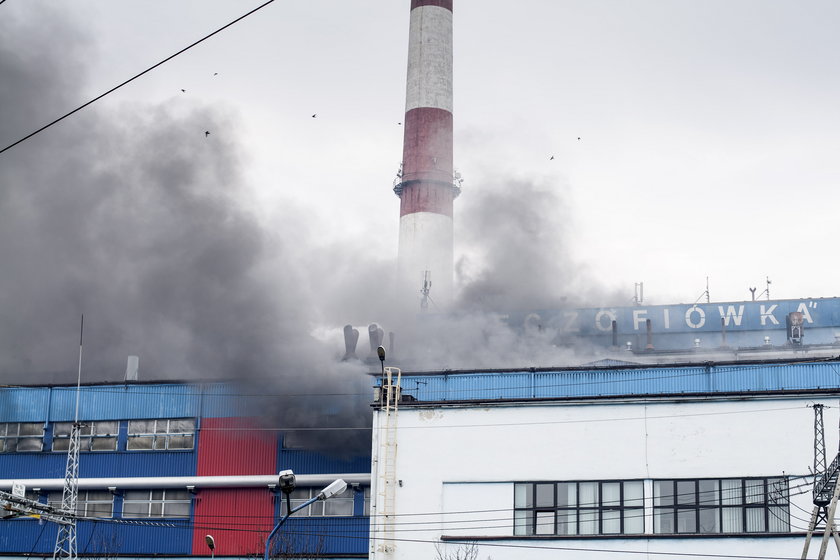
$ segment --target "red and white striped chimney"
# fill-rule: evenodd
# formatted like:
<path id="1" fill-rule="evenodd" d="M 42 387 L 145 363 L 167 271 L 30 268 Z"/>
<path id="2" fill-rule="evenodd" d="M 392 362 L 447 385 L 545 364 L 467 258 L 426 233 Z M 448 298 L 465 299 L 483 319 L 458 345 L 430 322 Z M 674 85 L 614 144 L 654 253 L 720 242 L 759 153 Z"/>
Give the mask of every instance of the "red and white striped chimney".
<path id="1" fill-rule="evenodd" d="M 452 0 L 411 0 L 411 6 L 402 174 L 401 181 L 394 189 L 401 200 L 398 266 L 399 291 L 409 302 L 420 300 L 426 272 L 430 273 L 432 287 L 429 294 L 439 308 L 451 301 L 453 289 L 453 201 L 460 189 L 453 183 L 453 143 Z"/>

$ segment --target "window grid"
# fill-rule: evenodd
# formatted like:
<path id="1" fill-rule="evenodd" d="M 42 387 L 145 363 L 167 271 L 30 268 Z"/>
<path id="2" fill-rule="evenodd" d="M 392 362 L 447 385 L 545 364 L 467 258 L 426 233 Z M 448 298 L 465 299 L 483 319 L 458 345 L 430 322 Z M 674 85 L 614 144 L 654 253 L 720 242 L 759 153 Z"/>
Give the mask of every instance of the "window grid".
<path id="1" fill-rule="evenodd" d="M 790 532 L 788 483 L 786 478 L 747 478 L 735 479 L 654 480 L 654 534 L 759 533 Z"/>
<path id="2" fill-rule="evenodd" d="M 644 533 L 644 494 L 642 481 L 588 481 L 521 483 L 514 484 L 514 535 L 584 535 L 639 534 Z"/>
<path id="3" fill-rule="evenodd" d="M 0 423 L 0 452 L 6 453 L 17 452 L 42 451 L 43 446 L 43 434 L 44 436 L 43 424 L 39 422 L 33 422 L 31 423 Z"/>
<path id="4" fill-rule="evenodd" d="M 189 518 L 191 501 L 191 495 L 187 490 L 154 490 L 126 491 L 124 495 L 122 518 Z"/>
<path id="5" fill-rule="evenodd" d="M 190 450 L 194 449 L 195 419 L 189 418 L 181 418 L 179 419 L 166 419 L 132 420 L 128 421 L 128 429 L 127 450 Z"/>
<path id="6" fill-rule="evenodd" d="M 320 500 L 316 501 L 309 506 L 295 513 L 295 516 L 323 517 L 328 516 L 352 516 L 354 509 L 354 495 L 353 491 L 348 489 L 344 493 L 334 496 L 327 500 Z M 320 493 L 321 488 L 297 488 L 290 494 L 291 508 L 293 509 L 298 506 L 315 497 Z M 287 504 L 285 494 L 280 494 L 282 500 L 281 511 L 281 515 L 286 515 L 287 511 Z"/>
<path id="7" fill-rule="evenodd" d="M 119 427 L 119 421 L 85 421 L 80 428 L 80 451 L 116 451 Z M 63 452 L 68 450 L 73 422 L 59 422 L 54 424 L 52 450 Z"/>
<path id="8" fill-rule="evenodd" d="M 113 495 L 107 491 L 85 491 L 79 490 L 76 505 L 76 514 L 83 517 L 109 518 L 113 517 Z M 53 507 L 60 508 L 62 504 L 63 492 L 50 492 L 48 495 L 48 504 Z"/>

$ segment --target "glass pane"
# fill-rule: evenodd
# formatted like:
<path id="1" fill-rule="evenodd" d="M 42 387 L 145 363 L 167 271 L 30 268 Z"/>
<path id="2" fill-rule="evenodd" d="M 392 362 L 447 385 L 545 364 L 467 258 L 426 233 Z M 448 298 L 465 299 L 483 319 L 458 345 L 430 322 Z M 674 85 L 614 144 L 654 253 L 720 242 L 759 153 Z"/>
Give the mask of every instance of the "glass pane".
<path id="1" fill-rule="evenodd" d="M 67 451 L 69 448 L 69 438 L 62 438 L 60 439 L 53 439 L 52 447 L 53 451 Z"/>
<path id="2" fill-rule="evenodd" d="M 598 510 L 580 510 L 579 514 L 580 524 L 579 533 L 583 535 L 598 534 Z"/>
<path id="3" fill-rule="evenodd" d="M 766 530 L 765 523 L 765 512 L 764 508 L 746 508 L 746 532 L 763 532 Z"/>
<path id="4" fill-rule="evenodd" d="M 555 535 L 555 512 L 542 512 L 538 511 L 536 514 L 536 522 L 535 535 Z"/>
<path id="5" fill-rule="evenodd" d="M 149 509 L 151 517 L 162 517 L 163 513 L 163 502 L 150 502 L 150 507 Z"/>
<path id="6" fill-rule="evenodd" d="M 313 516 L 322 516 L 324 515 L 323 511 L 324 501 L 316 501 L 304 510 L 308 510 L 308 515 Z"/>
<path id="7" fill-rule="evenodd" d="M 624 512 L 624 534 L 642 534 L 644 531 L 644 509 L 626 509 Z"/>
<path id="8" fill-rule="evenodd" d="M 719 524 L 720 510 L 717 508 L 701 508 L 699 511 L 699 533 L 720 533 L 720 522 Z"/>
<path id="9" fill-rule="evenodd" d="M 5 436 L 7 435 L 7 431 L 9 426 L 8 423 L 4 423 L 0 424 L 0 436 Z"/>
<path id="10" fill-rule="evenodd" d="M 156 501 L 160 501 L 164 499 L 164 491 L 162 490 L 155 490 L 151 492 L 151 500 Z M 174 494 L 177 491 L 169 491 Z M 171 499 L 175 499 L 173 496 Z"/>
<path id="11" fill-rule="evenodd" d="M 554 499 L 554 484 L 535 484 L 536 492 L 536 507 L 554 507 L 555 504 Z"/>
<path id="12" fill-rule="evenodd" d="M 5 441 L 5 451 L 8 452 L 15 452 L 17 449 L 18 442 L 17 438 L 7 438 Z"/>
<path id="13" fill-rule="evenodd" d="M 787 507 L 783 507 L 771 506 L 768 511 L 768 530 L 771 532 L 790 532 L 789 512 Z"/>
<path id="14" fill-rule="evenodd" d="M 154 433 L 154 421 L 146 420 L 133 420 L 129 421 L 128 428 L 128 434 L 147 434 Z"/>
<path id="15" fill-rule="evenodd" d="M 177 435 L 175 436 L 170 436 L 169 441 L 169 449 L 192 449 L 193 445 L 193 435 Z"/>
<path id="16" fill-rule="evenodd" d="M 114 421 L 100 421 L 95 424 L 93 433 L 99 435 L 116 435 L 118 432 L 118 422 Z"/>
<path id="17" fill-rule="evenodd" d="M 82 436 L 90 435 L 92 432 L 92 424 L 89 422 L 85 423 L 81 423 L 79 427 L 79 434 Z"/>
<path id="18" fill-rule="evenodd" d="M 532 535 L 532 526 L 530 522 L 531 516 L 529 511 L 518 510 L 514 512 L 514 535 Z"/>
<path id="19" fill-rule="evenodd" d="M 127 441 L 127 450 L 150 450 L 152 447 L 153 437 L 137 437 L 129 437 Z"/>
<path id="20" fill-rule="evenodd" d="M 54 424 L 53 431 L 53 436 L 69 436 L 71 429 L 72 424 L 68 422 L 62 422 Z"/>
<path id="21" fill-rule="evenodd" d="M 127 518 L 143 518 L 148 517 L 149 502 L 134 502 L 124 501 L 123 506 L 123 512 L 122 517 Z"/>
<path id="22" fill-rule="evenodd" d="M 696 510 L 692 509 L 687 510 L 677 510 L 677 533 L 697 533 L 696 518 Z"/>
<path id="23" fill-rule="evenodd" d="M 699 490 L 699 504 L 704 505 L 718 505 L 719 501 L 719 489 L 720 485 L 718 480 L 698 480 Z"/>
<path id="24" fill-rule="evenodd" d="M 764 503 L 764 480 L 745 480 L 745 502 L 749 504 L 754 503 Z"/>
<path id="25" fill-rule="evenodd" d="M 89 502 L 87 510 L 87 515 L 93 517 L 108 518 L 112 517 L 112 503 L 96 503 L 90 504 Z"/>
<path id="26" fill-rule="evenodd" d="M 783 478 L 778 478 L 774 479 L 768 479 L 767 483 L 768 499 L 768 503 L 783 505 L 789 503 L 789 494 L 787 480 Z"/>
<path id="27" fill-rule="evenodd" d="M 92 439 L 91 450 L 96 451 L 111 451 L 116 450 L 117 442 L 117 437 L 97 437 Z"/>
<path id="28" fill-rule="evenodd" d="M 577 512 L 574 510 L 561 510 L 557 512 L 557 534 L 562 535 L 575 535 L 577 530 L 576 524 L 577 520 Z"/>
<path id="29" fill-rule="evenodd" d="M 674 496 L 673 481 L 654 481 L 654 506 L 669 506 L 674 504 Z"/>
<path id="30" fill-rule="evenodd" d="M 574 507 L 577 503 L 577 483 L 557 483 L 557 507 Z"/>
<path id="31" fill-rule="evenodd" d="M 194 433 L 195 429 L 195 423 L 194 419 L 178 419 L 174 420 L 170 420 L 169 433 L 179 433 L 183 434 L 190 433 Z"/>
<path id="32" fill-rule="evenodd" d="M 124 501 L 149 501 L 150 497 L 149 491 L 142 490 L 140 491 L 125 491 L 124 496 Z"/>
<path id="33" fill-rule="evenodd" d="M 619 534 L 621 531 L 621 510 L 604 510 L 602 514 L 602 534 Z"/>
<path id="34" fill-rule="evenodd" d="M 676 485 L 677 499 L 677 504 L 682 505 L 692 505 L 696 503 L 696 481 L 692 480 L 677 481 Z"/>
<path id="35" fill-rule="evenodd" d="M 20 426 L 20 436 L 43 436 L 43 424 L 39 423 L 21 423 Z"/>
<path id="36" fill-rule="evenodd" d="M 624 482 L 624 507 L 643 507 L 643 481 L 631 481 L 629 482 Z"/>
<path id="37" fill-rule="evenodd" d="M 527 508 L 532 507 L 532 485 L 525 483 L 523 484 L 514 484 L 514 506 L 518 508 Z"/>
<path id="38" fill-rule="evenodd" d="M 599 507 L 599 491 L 597 482 L 584 482 L 579 484 L 579 507 Z"/>
<path id="39" fill-rule="evenodd" d="M 42 440 L 38 438 L 27 437 L 25 438 L 21 438 L 18 440 L 17 451 L 40 451 L 42 448 Z"/>
<path id="40" fill-rule="evenodd" d="M 608 483 L 604 482 L 601 487 L 602 497 L 602 506 L 604 507 L 621 506 L 621 482 L 612 482 Z"/>
<path id="41" fill-rule="evenodd" d="M 189 517 L 190 503 L 186 502 L 165 502 L 165 514 L 164 516 L 169 518 L 176 517 L 180 517 L 185 518 Z"/>
<path id="42" fill-rule="evenodd" d="M 180 500 L 183 501 L 190 501 L 191 497 L 190 493 L 186 490 L 173 490 L 169 489 L 171 490 L 166 490 L 164 499 L 168 501 Z"/>
<path id="43" fill-rule="evenodd" d="M 737 507 L 727 507 L 722 509 L 722 529 L 724 533 L 743 533 L 743 508 Z"/>
<path id="44" fill-rule="evenodd" d="M 725 505 L 740 505 L 743 503 L 742 496 L 742 481 L 738 479 L 721 480 L 721 496 L 722 494 L 721 502 Z"/>
<path id="45" fill-rule="evenodd" d="M 155 424 L 155 433 L 164 434 L 168 432 L 168 420 L 157 420 Z"/>
<path id="46" fill-rule="evenodd" d="M 85 497 L 86 501 L 91 502 L 106 502 L 111 503 L 114 497 L 107 491 L 88 491 Z"/>
<path id="47" fill-rule="evenodd" d="M 325 516 L 353 516 L 353 497 L 349 498 L 334 498 L 324 501 Z"/>
<path id="48" fill-rule="evenodd" d="M 156 436 L 154 442 L 154 449 L 157 450 L 162 450 L 166 449 L 166 444 L 167 438 L 164 436 Z"/>

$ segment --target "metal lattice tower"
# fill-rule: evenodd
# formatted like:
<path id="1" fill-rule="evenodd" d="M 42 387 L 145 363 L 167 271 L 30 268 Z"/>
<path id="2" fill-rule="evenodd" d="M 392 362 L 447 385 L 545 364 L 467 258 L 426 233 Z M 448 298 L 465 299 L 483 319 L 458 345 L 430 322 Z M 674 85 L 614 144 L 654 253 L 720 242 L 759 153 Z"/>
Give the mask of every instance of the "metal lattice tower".
<path id="1" fill-rule="evenodd" d="M 838 485 L 838 474 L 840 474 L 840 454 L 839 452 L 830 465 L 826 466 L 826 456 L 823 420 L 823 405 L 816 403 L 813 407 L 815 412 L 814 433 L 814 478 L 813 499 L 814 507 L 807 532 L 801 559 L 806 560 L 811 539 L 818 528 L 822 528 L 823 536 L 819 553 L 818 559 L 823 560 L 826 554 L 829 540 L 832 537 L 839 553 L 840 551 L 840 536 L 834 522 L 835 514 L 840 496 L 840 485 Z"/>
<path id="2" fill-rule="evenodd" d="M 81 320 L 77 386 L 74 422 L 71 430 L 62 497 L 61 511 L 69 516 L 69 522 L 61 525 L 56 541 L 53 555 L 53 559 L 60 559 L 77 560 L 77 539 L 75 514 L 78 496 L 79 458 L 80 438 L 79 403 L 81 372 L 83 331 L 84 319 L 82 314 Z"/>

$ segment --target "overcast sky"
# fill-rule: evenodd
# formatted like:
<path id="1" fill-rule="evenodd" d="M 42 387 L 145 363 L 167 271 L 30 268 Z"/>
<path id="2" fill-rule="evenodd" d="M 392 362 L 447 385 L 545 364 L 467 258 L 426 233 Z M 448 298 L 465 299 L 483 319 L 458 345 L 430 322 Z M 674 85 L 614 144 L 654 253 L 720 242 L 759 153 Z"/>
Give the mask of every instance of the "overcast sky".
<path id="1" fill-rule="evenodd" d="M 840 63 L 840 4 L 832 0 L 633 0 L 454 0 L 454 88 L 455 166 L 464 179 L 462 196 L 455 201 L 457 271 L 465 294 L 489 283 L 528 294 L 527 306 L 567 297 L 591 306 L 631 302 L 635 282 L 644 282 L 646 302 L 659 304 L 696 301 L 709 283 L 713 301 L 750 299 L 749 286 L 762 291 L 769 275 L 773 298 L 836 296 L 839 266 L 835 253 L 840 171 Z M 50 130 L 0 155 L 3 190 L 25 189 L 37 167 L 43 191 L 25 205 L 7 193 L 5 212 L 20 216 L 49 200 L 58 215 L 79 226 L 59 229 L 52 214 L 43 217 L 59 238 L 78 234 L 90 218 L 120 208 L 111 218 L 147 257 L 171 239 L 197 236 L 212 244 L 231 243 L 229 267 L 247 271 L 248 290 L 277 289 L 288 300 L 312 302 L 305 310 L 296 306 L 291 316 L 316 315 L 325 330 L 377 320 L 371 303 L 393 269 L 397 243 L 399 201 L 390 189 L 401 159 L 409 0 L 279 0 Z M 2 147 L 124 80 L 261 3 L 208 0 L 169 2 L 89 0 L 73 1 L 8 0 L 0 6 L 0 55 L 12 63 L 0 67 Z M 6 219 L 2 252 L 7 298 L 5 322 L 38 295 L 26 264 L 45 249 L 20 242 L 19 236 L 37 237 L 40 226 L 30 222 L 25 233 Z M 199 227 L 161 228 L 168 190 L 154 187 L 157 163 L 177 151 L 180 164 L 166 179 L 177 185 L 186 167 L 197 185 L 216 184 L 211 196 L 172 202 L 171 212 L 193 213 Z M 95 246 L 104 248 L 95 268 L 104 275 L 113 256 L 126 253 L 102 226 L 95 244 L 52 249 L 68 262 Z M 95 183 L 121 192 L 118 206 L 98 208 L 103 192 Z M 237 314 L 238 307 L 189 318 L 197 325 Z M 159 266 L 190 265 L 183 255 L 166 253 Z M 67 176 L 63 166 L 69 161 L 97 177 Z M 37 321 L 47 321 L 54 309 L 43 303 Z M 329 279 L 329 289 L 311 282 L 311 275 Z M 153 209 L 148 232 L 143 232 L 146 208 Z M 56 273 L 33 265 L 34 276 Z M 84 258 L 75 279 L 84 283 Z M 256 298 L 243 308 L 263 308 Z M 76 199 L 73 184 L 87 193 Z M 219 297 L 208 288 L 205 301 Z"/>

